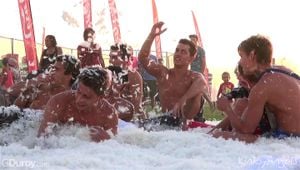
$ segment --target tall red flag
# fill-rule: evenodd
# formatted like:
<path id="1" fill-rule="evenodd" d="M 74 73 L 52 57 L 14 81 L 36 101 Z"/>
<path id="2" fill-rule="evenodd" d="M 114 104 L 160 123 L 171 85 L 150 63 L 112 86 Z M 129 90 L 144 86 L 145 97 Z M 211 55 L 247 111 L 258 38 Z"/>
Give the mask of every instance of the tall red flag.
<path id="1" fill-rule="evenodd" d="M 162 58 L 161 41 L 160 36 L 156 36 L 155 38 L 156 54 L 157 58 L 160 59 Z M 158 16 L 157 9 L 156 5 L 155 0 L 152 0 L 152 4 L 153 18 L 153 22 L 156 23 L 159 21 Z"/>
<path id="2" fill-rule="evenodd" d="M 38 69 L 37 62 L 36 44 L 35 39 L 33 23 L 31 11 L 30 1 L 28 0 L 18 0 L 18 4 L 19 8 L 21 22 L 22 26 L 23 38 L 26 54 L 27 63 L 28 67 L 28 71 L 30 72 L 34 71 Z"/>
<path id="3" fill-rule="evenodd" d="M 192 12 L 193 20 L 195 29 L 198 39 L 199 46 L 203 48 L 203 45 L 200 33 L 198 26 L 196 17 L 195 16 L 193 10 Z"/>
<path id="4" fill-rule="evenodd" d="M 193 10 L 192 12 L 193 20 L 196 34 L 197 34 L 199 46 L 203 48 L 203 44 L 199 29 L 196 17 L 195 16 Z M 206 67 L 204 71 L 204 76 L 207 82 L 209 83 L 208 69 L 206 65 L 204 66 Z"/>
<path id="5" fill-rule="evenodd" d="M 114 39 L 115 43 L 120 43 L 121 41 L 121 35 L 119 23 L 118 18 L 118 14 L 115 2 L 114 0 L 108 0 L 110 10 L 112 26 Z"/>
<path id="6" fill-rule="evenodd" d="M 92 27 L 92 13 L 91 4 L 91 0 L 83 0 L 83 4 L 84 20 L 84 28 L 91 27 Z"/>

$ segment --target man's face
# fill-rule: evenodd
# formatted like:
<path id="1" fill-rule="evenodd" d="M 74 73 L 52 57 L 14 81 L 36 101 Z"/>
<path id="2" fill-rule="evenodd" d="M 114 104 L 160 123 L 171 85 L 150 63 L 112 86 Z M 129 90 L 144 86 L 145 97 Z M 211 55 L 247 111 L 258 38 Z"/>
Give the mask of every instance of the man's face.
<path id="1" fill-rule="evenodd" d="M 174 55 L 173 62 L 174 60 L 174 65 L 189 65 L 193 60 L 194 59 L 193 56 L 190 56 L 190 52 L 189 51 L 190 47 L 187 45 L 179 43 L 176 48 Z"/>
<path id="2" fill-rule="evenodd" d="M 64 66 L 62 62 L 58 62 L 58 60 L 52 67 L 50 71 L 51 80 L 51 84 L 59 85 L 63 85 L 63 82 L 67 81 L 65 80 L 69 80 L 71 79 L 71 75 L 65 75 L 64 73 L 65 71 Z"/>
<path id="3" fill-rule="evenodd" d="M 121 57 L 120 53 L 118 52 L 120 51 L 111 51 L 109 55 L 110 57 L 109 62 L 114 66 L 120 66 L 122 69 L 124 65 L 125 66 L 126 66 L 128 62 L 123 60 Z"/>
<path id="4" fill-rule="evenodd" d="M 253 73 L 254 73 L 254 72 L 256 68 L 256 63 L 254 53 L 254 51 L 251 51 L 249 54 L 249 55 L 242 50 L 239 50 L 240 60 L 239 62 L 242 68 L 245 75 L 249 75 Z"/>
<path id="5" fill-rule="evenodd" d="M 92 110 L 93 108 L 97 107 L 97 104 L 99 97 L 92 89 L 84 85 L 83 83 L 79 82 L 79 84 L 78 88 L 76 92 L 75 99 L 76 106 L 79 111 L 88 112 Z"/>

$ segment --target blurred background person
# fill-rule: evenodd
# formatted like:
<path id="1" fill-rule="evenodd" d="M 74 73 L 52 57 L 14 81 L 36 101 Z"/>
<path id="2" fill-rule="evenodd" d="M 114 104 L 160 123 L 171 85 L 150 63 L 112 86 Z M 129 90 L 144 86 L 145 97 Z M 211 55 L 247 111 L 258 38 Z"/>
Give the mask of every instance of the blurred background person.
<path id="1" fill-rule="evenodd" d="M 95 31 L 91 28 L 86 28 L 83 34 L 84 42 L 81 43 L 77 48 L 77 56 L 81 63 L 81 68 L 83 68 L 87 66 L 100 65 L 104 68 L 105 66 L 102 54 L 102 50 L 100 45 L 97 43 L 95 43 L 95 37 L 96 39 Z"/>
<path id="2" fill-rule="evenodd" d="M 39 70 L 45 71 L 48 67 L 56 61 L 55 57 L 63 54 L 62 48 L 57 46 L 57 42 L 55 36 L 53 35 L 47 35 L 45 39 L 45 43 L 46 49 L 43 50 L 40 60 L 39 65 Z"/>

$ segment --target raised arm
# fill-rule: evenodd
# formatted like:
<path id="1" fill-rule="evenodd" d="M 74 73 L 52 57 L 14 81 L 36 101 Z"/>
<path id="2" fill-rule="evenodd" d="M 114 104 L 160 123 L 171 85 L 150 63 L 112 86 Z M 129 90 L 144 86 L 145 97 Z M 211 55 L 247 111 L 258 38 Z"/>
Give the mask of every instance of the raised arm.
<path id="1" fill-rule="evenodd" d="M 161 34 L 167 30 L 165 29 L 162 30 L 163 22 L 159 22 L 155 24 L 154 24 L 152 28 L 150 33 L 147 38 L 143 44 L 141 49 L 138 55 L 138 58 L 143 67 L 151 74 L 153 75 L 157 75 L 159 71 L 160 70 L 156 68 L 160 67 L 154 62 L 150 62 L 149 56 L 150 54 L 152 44 L 156 36 L 160 35 Z"/>

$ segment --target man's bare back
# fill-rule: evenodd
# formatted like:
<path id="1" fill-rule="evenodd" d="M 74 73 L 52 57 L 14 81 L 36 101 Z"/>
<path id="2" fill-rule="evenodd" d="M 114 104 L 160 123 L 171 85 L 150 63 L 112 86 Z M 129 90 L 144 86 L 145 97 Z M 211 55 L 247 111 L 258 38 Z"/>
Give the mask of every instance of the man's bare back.
<path id="1" fill-rule="evenodd" d="M 253 134 L 261 119 L 265 109 L 274 114 L 277 126 L 272 129 L 271 136 L 278 138 L 292 136 L 300 136 L 300 124 L 298 123 L 300 120 L 300 80 L 299 76 L 292 77 L 292 73 L 289 69 L 282 67 L 271 67 L 272 55 L 272 45 L 270 41 L 263 36 L 257 35 L 244 40 L 239 46 L 238 51 L 241 58 L 239 62 L 242 68 L 243 74 L 248 81 L 253 82 L 253 86 L 250 91 L 248 99 L 248 105 L 242 113 L 236 113 L 230 105 L 230 101 L 224 97 L 218 98 L 217 105 L 218 109 L 225 112 L 227 114 L 231 124 L 237 133 L 233 134 L 218 132 L 217 136 L 222 136 L 226 138 L 235 138 L 249 142 L 253 142 L 257 137 L 254 138 Z"/>
<path id="2" fill-rule="evenodd" d="M 276 117 L 278 128 L 283 130 L 288 133 L 298 135 L 300 135 L 300 124 L 299 126 L 300 118 L 300 81 L 290 76 L 286 75 L 282 73 L 278 73 L 274 72 L 275 73 L 266 73 L 257 84 L 253 90 L 254 95 L 258 100 L 263 95 L 267 96 L 266 102 L 266 106 L 270 112 L 274 113 Z"/>

